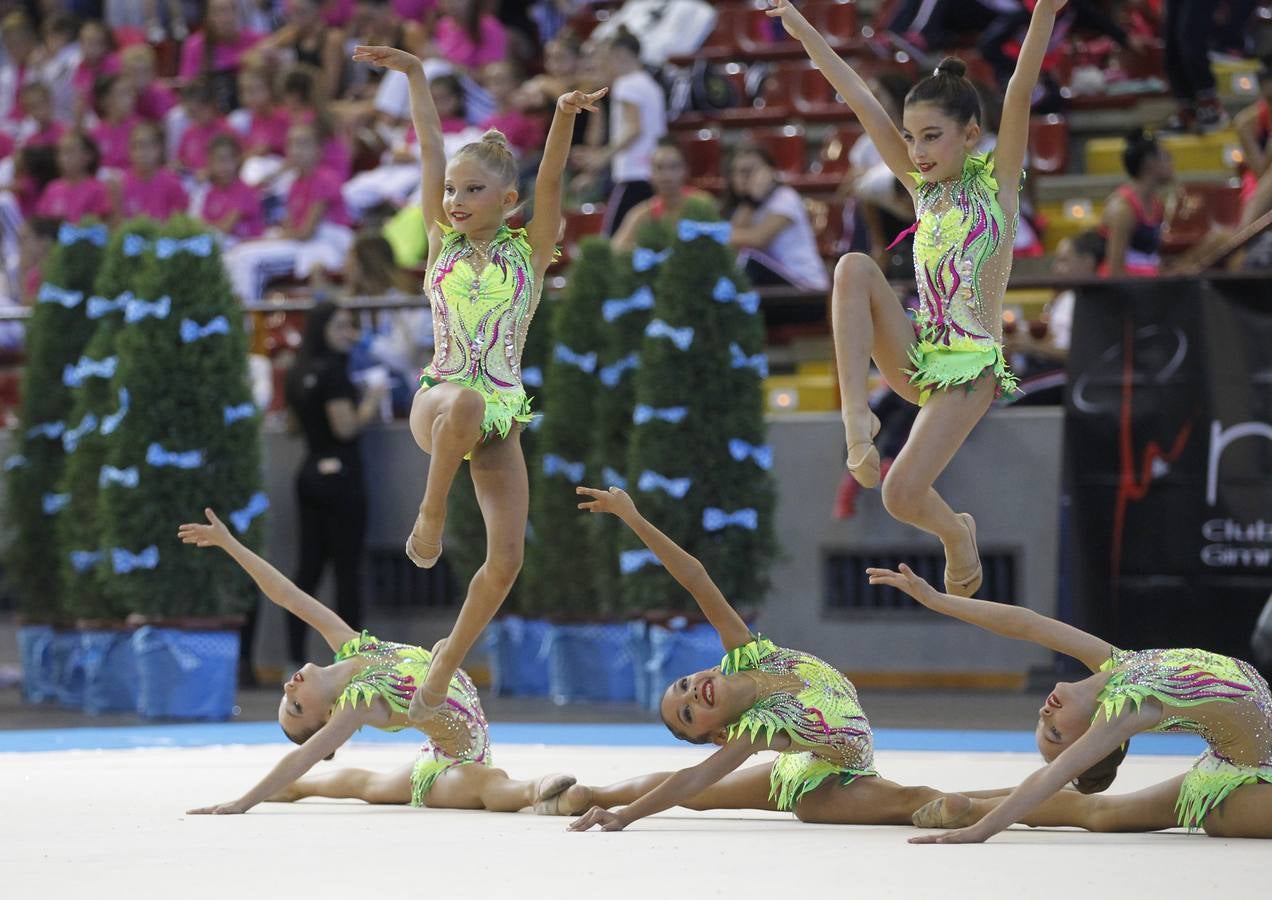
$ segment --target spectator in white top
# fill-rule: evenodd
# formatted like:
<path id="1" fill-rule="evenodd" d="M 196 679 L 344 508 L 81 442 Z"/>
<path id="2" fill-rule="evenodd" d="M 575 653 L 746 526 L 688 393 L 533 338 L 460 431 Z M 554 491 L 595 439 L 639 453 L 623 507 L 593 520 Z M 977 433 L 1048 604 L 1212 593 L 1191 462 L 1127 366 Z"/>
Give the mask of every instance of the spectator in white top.
<path id="1" fill-rule="evenodd" d="M 665 96 L 661 87 L 642 66 L 640 41 L 622 27 L 606 46 L 611 86 L 608 100 L 610 105 L 609 144 L 596 149 L 581 148 L 577 154 L 581 167 L 595 174 L 608 164 L 614 187 L 608 199 L 603 232 L 610 237 L 617 231 L 626 215 L 634 206 L 652 197 L 654 193 L 651 181 L 653 155 L 660 139 L 667 131 Z"/>
<path id="2" fill-rule="evenodd" d="M 754 146 L 743 146 L 734 152 L 729 165 L 727 199 L 725 211 L 732 225 L 731 244 L 739 250 L 739 261 L 751 282 L 757 286 L 788 286 L 810 291 L 825 291 L 831 286 L 827 269 L 819 254 L 816 239 L 801 197 L 792 187 L 778 183 L 775 165 L 765 150 Z"/>

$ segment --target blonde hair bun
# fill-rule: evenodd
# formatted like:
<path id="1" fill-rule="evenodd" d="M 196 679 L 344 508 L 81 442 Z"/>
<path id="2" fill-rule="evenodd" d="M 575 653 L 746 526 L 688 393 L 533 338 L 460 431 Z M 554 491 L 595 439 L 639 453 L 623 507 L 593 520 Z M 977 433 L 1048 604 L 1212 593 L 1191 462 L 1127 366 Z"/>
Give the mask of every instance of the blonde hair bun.
<path id="1" fill-rule="evenodd" d="M 498 129 L 492 128 L 484 132 L 480 138 L 481 142 L 491 144 L 496 146 L 511 153 L 511 147 L 505 134 Z"/>

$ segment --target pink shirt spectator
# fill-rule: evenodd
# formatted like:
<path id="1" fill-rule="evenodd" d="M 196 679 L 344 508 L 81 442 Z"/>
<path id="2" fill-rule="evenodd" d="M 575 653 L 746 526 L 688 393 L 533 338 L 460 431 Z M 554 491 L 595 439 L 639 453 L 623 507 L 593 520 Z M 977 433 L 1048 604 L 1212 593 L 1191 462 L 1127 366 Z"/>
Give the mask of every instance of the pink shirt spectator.
<path id="1" fill-rule="evenodd" d="M 179 101 L 177 95 L 170 89 L 156 82 L 149 85 L 143 90 L 138 93 L 136 108 L 137 113 L 148 120 L 157 121 L 162 121 L 168 112 L 176 106 Z"/>
<path id="2" fill-rule="evenodd" d="M 118 54 L 108 54 L 97 67 L 91 67 L 86 61 L 82 61 L 76 68 L 72 76 L 72 84 L 78 97 L 81 98 L 86 108 L 93 109 L 94 89 L 97 79 L 109 75 L 117 74 L 120 69 Z"/>
<path id="3" fill-rule="evenodd" d="M 160 169 L 148 178 L 144 178 L 130 170 L 124 174 L 121 185 L 120 212 L 124 218 L 145 215 L 160 221 L 165 221 L 175 215 L 188 211 L 189 199 L 178 176 L 166 169 Z"/>
<path id="4" fill-rule="evenodd" d="M 0 159 L 5 159 L 11 156 L 17 147 L 17 145 L 13 138 L 4 132 L 0 132 Z"/>
<path id="5" fill-rule="evenodd" d="M 35 128 L 23 137 L 20 129 L 19 145 L 23 147 L 32 147 L 55 146 L 67 129 L 63 122 L 54 121 L 43 127 L 35 127 L 33 121 L 28 120 L 28 125 Z"/>
<path id="6" fill-rule="evenodd" d="M 234 134 L 233 130 L 223 118 L 218 118 L 205 125 L 189 124 L 183 133 L 178 146 L 177 159 L 181 167 L 192 172 L 202 171 L 206 166 L 209 146 L 213 138 L 222 133 Z"/>
<path id="7" fill-rule="evenodd" d="M 318 167 L 311 174 L 298 176 L 287 194 L 285 222 L 289 228 L 296 229 L 303 225 L 313 206 L 318 203 L 327 203 L 322 222 L 339 225 L 350 226 L 352 222 L 345 207 L 342 195 L 343 179 L 328 169 Z"/>
<path id="8" fill-rule="evenodd" d="M 234 238 L 245 239 L 260 237 L 265 231 L 261 195 L 257 190 L 247 185 L 239 178 L 229 185 L 211 185 L 204 199 L 201 216 L 208 223 L 220 222 L 233 212 L 240 214 L 231 234 Z"/>
<path id="9" fill-rule="evenodd" d="M 86 216 L 96 216 L 103 219 L 109 218 L 112 212 L 112 205 L 105 183 L 93 177 L 86 177 L 74 183 L 62 178 L 56 179 L 47 186 L 37 205 L 38 215 L 76 223 Z"/>
<path id="10" fill-rule="evenodd" d="M 440 18 L 435 27 L 434 42 L 439 53 L 450 62 L 471 68 L 476 68 L 491 62 L 503 61 L 507 55 L 507 41 L 505 29 L 493 15 L 484 14 L 479 23 L 480 39 L 475 45 L 465 30 L 449 17 Z"/>
<path id="11" fill-rule="evenodd" d="M 242 57 L 266 36 L 265 35 L 248 31 L 242 31 L 233 43 L 216 45 L 213 54 L 211 69 L 216 72 L 237 70 L 241 66 Z M 195 80 L 203 71 L 205 40 L 205 34 L 200 31 L 187 37 L 182 47 L 179 68 L 179 77 L 186 82 Z"/>
<path id="12" fill-rule="evenodd" d="M 336 176 L 338 180 L 343 182 L 349 178 L 352 171 L 352 155 L 348 145 L 342 137 L 334 136 L 325 143 L 318 164 L 319 168 L 326 169 Z"/>
<path id="13" fill-rule="evenodd" d="M 479 125 L 482 130 L 497 129 L 507 137 L 509 143 L 518 154 L 523 154 L 537 147 L 542 147 L 546 134 L 543 122 L 540 118 L 526 115 L 515 110 L 502 113 L 495 113 Z"/>
<path id="14" fill-rule="evenodd" d="M 327 0 L 321 11 L 321 17 L 326 24 L 332 27 L 343 27 L 353 18 L 355 4 L 353 0 Z"/>
<path id="15" fill-rule="evenodd" d="M 277 107 L 265 116 L 251 115 L 249 124 L 243 136 L 244 151 L 246 156 L 261 155 L 284 155 L 286 150 L 286 140 L 291 120 L 286 111 Z"/>
<path id="16" fill-rule="evenodd" d="M 143 120 L 139 116 L 131 115 L 118 123 L 101 122 L 90 130 L 90 135 L 98 145 L 101 165 L 109 168 L 124 169 L 130 167 L 129 144 L 132 129 Z"/>
<path id="17" fill-rule="evenodd" d="M 404 21 L 421 22 L 426 12 L 432 11 L 437 5 L 437 0 L 391 0 L 391 6 L 398 18 Z"/>

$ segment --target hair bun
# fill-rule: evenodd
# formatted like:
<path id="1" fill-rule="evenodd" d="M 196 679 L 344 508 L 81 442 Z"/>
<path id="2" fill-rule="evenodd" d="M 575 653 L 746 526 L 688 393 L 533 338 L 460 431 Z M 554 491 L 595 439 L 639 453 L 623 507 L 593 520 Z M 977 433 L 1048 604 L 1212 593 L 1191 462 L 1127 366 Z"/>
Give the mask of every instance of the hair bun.
<path id="1" fill-rule="evenodd" d="M 940 63 L 933 74 L 946 74 L 956 77 L 966 77 L 967 65 L 960 59 L 953 57 L 946 57 Z"/>
<path id="2" fill-rule="evenodd" d="M 481 142 L 494 145 L 506 151 L 511 152 L 511 148 L 508 140 L 506 136 L 502 131 L 492 128 L 484 132 L 481 137 Z"/>
<path id="3" fill-rule="evenodd" d="M 1127 144 L 1138 144 L 1152 139 L 1142 126 L 1137 126 L 1128 132 L 1126 138 Z"/>

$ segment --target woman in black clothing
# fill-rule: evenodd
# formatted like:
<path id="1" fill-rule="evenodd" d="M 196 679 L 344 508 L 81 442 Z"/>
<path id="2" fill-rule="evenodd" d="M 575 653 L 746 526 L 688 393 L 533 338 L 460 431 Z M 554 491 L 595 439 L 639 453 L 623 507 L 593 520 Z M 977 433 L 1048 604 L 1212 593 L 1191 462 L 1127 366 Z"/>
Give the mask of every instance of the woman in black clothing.
<path id="1" fill-rule="evenodd" d="M 360 566 L 366 530 L 366 498 L 358 435 L 377 416 L 386 386 L 379 384 L 369 387 L 360 401 L 348 374 L 348 357 L 359 335 L 350 312 L 331 303 L 321 303 L 309 314 L 300 355 L 287 377 L 285 390 L 288 409 L 304 436 L 308 451 L 296 480 L 299 521 L 299 562 L 295 583 L 303 591 L 312 595 L 329 560 L 333 564 L 336 582 L 336 609 L 341 618 L 357 629 L 361 625 Z M 305 625 L 294 619 L 289 623 L 289 647 L 292 660 L 308 659 L 304 651 Z"/>

